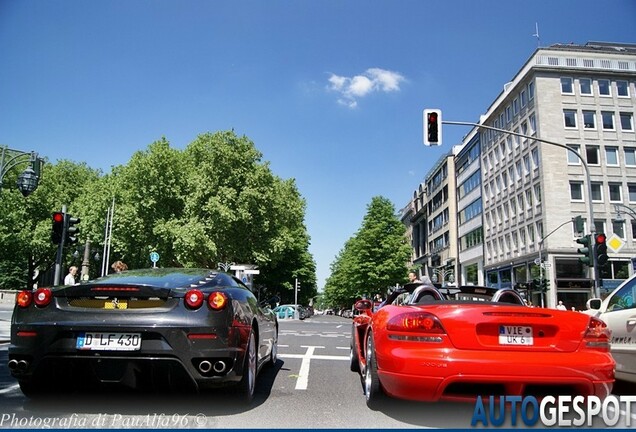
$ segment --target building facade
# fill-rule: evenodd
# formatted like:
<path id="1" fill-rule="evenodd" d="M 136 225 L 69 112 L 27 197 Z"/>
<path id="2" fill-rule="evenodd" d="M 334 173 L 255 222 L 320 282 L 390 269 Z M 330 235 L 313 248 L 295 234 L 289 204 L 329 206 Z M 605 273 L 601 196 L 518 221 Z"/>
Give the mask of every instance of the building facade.
<path id="1" fill-rule="evenodd" d="M 438 161 L 426 179 L 426 225 L 418 218 L 418 223 L 427 227 L 427 250 L 417 258 L 433 268 L 452 265 L 459 282 L 520 289 L 533 304 L 553 307 L 559 299 L 575 309 L 584 309 L 588 298 L 604 294 L 633 273 L 632 257 L 636 255 L 636 151 L 634 120 L 636 113 L 636 45 L 591 42 L 585 45 L 558 45 L 537 49 L 513 79 L 480 118 L 479 124 L 493 129 L 475 127 L 445 160 L 446 172 Z M 606 234 L 610 240 L 609 264 L 598 268 L 599 274 L 579 260 L 577 239 L 592 231 Z M 452 191 L 440 197 L 438 191 L 442 177 Z M 583 220 L 584 232 L 578 232 L 572 221 L 578 216 Z M 543 292 L 532 281 L 546 279 L 549 289 Z M 598 277 L 604 287 L 594 285 Z M 442 244 L 448 253 L 440 255 Z M 446 233 L 440 227 L 446 226 L 450 232 Z"/>

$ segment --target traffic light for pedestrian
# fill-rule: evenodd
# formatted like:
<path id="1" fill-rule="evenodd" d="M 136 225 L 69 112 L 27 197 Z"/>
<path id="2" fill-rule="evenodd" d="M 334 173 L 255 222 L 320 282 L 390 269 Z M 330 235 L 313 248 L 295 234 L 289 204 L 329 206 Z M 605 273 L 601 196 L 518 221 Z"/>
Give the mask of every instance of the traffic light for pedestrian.
<path id="1" fill-rule="evenodd" d="M 594 266 L 594 261 L 593 248 L 591 244 L 591 235 L 587 235 L 575 240 L 577 243 L 583 245 L 583 247 L 577 249 L 577 253 L 581 255 L 578 259 L 580 263 L 586 264 L 589 266 Z"/>
<path id="2" fill-rule="evenodd" d="M 437 109 L 425 109 L 423 121 L 424 127 L 424 144 L 427 146 L 437 146 L 442 144 L 442 130 L 441 126 L 442 122 L 442 117 L 441 110 Z"/>
<path id="3" fill-rule="evenodd" d="M 66 234 L 65 244 L 73 244 L 77 243 L 78 239 L 77 235 L 79 234 L 79 227 L 75 226 L 76 224 L 80 223 L 80 218 L 75 218 L 68 214 L 65 214 Z"/>
<path id="4" fill-rule="evenodd" d="M 64 224 L 65 222 L 64 213 L 60 212 L 54 212 L 52 215 L 52 224 L 51 239 L 53 244 L 61 244 L 63 237 Z"/>
<path id="5" fill-rule="evenodd" d="M 597 262 L 600 267 L 608 263 L 609 258 L 607 254 L 607 246 L 606 241 L 607 239 L 605 234 L 601 233 L 600 234 L 596 234 L 595 239 L 595 250 Z"/>

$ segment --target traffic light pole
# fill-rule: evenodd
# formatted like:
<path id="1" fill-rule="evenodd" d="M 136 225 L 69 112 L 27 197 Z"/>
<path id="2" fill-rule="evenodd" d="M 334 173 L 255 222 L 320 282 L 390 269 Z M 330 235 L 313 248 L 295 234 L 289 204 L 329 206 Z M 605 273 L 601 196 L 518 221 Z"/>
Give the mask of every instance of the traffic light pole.
<path id="1" fill-rule="evenodd" d="M 595 231 L 593 206 L 592 197 L 591 179 L 588 165 L 579 153 L 576 152 L 566 145 L 543 139 L 489 126 L 470 122 L 460 122 L 443 120 L 442 124 L 470 126 L 483 129 L 493 130 L 505 134 L 517 136 L 563 148 L 577 156 L 585 170 L 587 184 L 588 206 L 588 224 L 592 239 L 595 239 Z M 593 253 L 594 296 L 600 299 L 600 274 L 598 267 L 597 256 Z"/>
<path id="2" fill-rule="evenodd" d="M 56 286 L 60 285 L 61 275 L 61 271 L 63 255 L 64 245 L 66 237 L 66 223 L 64 223 L 62 233 L 61 239 L 59 243 L 56 255 L 55 266 L 54 281 L 53 285 Z M 64 216 L 64 220 L 66 220 L 66 205 L 62 205 L 62 212 Z"/>

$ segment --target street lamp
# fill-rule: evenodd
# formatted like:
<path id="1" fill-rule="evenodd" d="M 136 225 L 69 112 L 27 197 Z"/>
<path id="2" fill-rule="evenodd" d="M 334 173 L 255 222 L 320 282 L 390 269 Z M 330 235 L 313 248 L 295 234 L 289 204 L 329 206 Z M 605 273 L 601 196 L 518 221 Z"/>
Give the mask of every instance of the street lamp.
<path id="1" fill-rule="evenodd" d="M 38 188 L 40 166 L 44 162 L 38 156 L 36 152 L 32 152 L 28 153 L 16 150 L 9 149 L 8 147 L 2 147 L 2 151 L 0 157 L 0 190 L 1 190 L 3 178 L 6 173 L 20 163 L 29 162 L 29 166 L 19 175 L 16 185 L 25 198 Z"/>
<path id="2" fill-rule="evenodd" d="M 454 269 L 433 268 L 429 268 L 433 273 L 430 279 L 436 284 L 441 277 L 441 283 L 443 286 L 447 279 L 449 283 L 453 284 L 455 280 L 454 273 Z"/>
<path id="3" fill-rule="evenodd" d="M 617 212 L 616 220 L 619 221 L 624 221 L 623 212 L 628 213 L 631 217 L 632 219 L 636 220 L 636 211 L 633 209 L 625 205 L 621 204 L 613 204 L 615 209 L 616 214 Z"/>

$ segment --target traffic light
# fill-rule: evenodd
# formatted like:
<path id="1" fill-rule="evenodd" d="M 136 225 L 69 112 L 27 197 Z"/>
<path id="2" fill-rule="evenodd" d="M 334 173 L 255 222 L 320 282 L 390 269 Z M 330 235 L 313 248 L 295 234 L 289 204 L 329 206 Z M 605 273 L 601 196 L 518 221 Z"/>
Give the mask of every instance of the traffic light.
<path id="1" fill-rule="evenodd" d="M 437 109 L 426 109 L 424 112 L 424 117 L 423 121 L 424 125 L 424 144 L 428 146 L 437 146 L 442 144 L 442 117 L 441 110 Z"/>
<path id="2" fill-rule="evenodd" d="M 591 244 L 591 235 L 587 235 L 575 240 L 577 243 L 585 246 L 577 249 L 577 253 L 583 255 L 578 258 L 580 263 L 586 264 L 593 267 L 594 261 L 593 248 Z"/>
<path id="3" fill-rule="evenodd" d="M 607 254 L 607 246 L 606 241 L 607 239 L 605 234 L 601 233 L 600 234 L 596 234 L 595 239 L 595 250 L 598 266 L 602 266 L 608 263 L 609 258 Z"/>
<path id="4" fill-rule="evenodd" d="M 545 279 L 541 279 L 540 287 L 542 292 L 546 293 L 549 289 L 549 280 Z"/>
<path id="5" fill-rule="evenodd" d="M 65 220 L 63 212 L 54 212 L 52 215 L 52 224 L 51 239 L 53 244 L 61 244 L 63 237 L 63 233 Z"/>
<path id="6" fill-rule="evenodd" d="M 66 234 L 65 244 L 75 244 L 78 240 L 77 236 L 79 233 L 79 227 L 74 226 L 80 222 L 80 218 L 75 218 L 68 214 L 65 214 Z"/>

